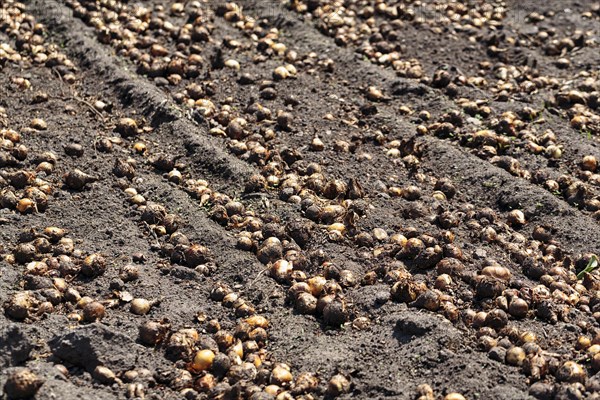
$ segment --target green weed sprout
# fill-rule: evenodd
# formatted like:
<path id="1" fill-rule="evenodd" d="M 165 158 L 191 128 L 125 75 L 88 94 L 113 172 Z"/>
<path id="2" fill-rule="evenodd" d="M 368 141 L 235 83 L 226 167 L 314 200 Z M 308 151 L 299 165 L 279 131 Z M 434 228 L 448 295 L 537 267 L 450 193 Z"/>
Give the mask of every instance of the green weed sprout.
<path id="1" fill-rule="evenodd" d="M 578 273 L 577 275 L 577 279 L 583 279 L 586 273 L 590 273 L 596 269 L 598 268 L 598 258 L 594 255 L 593 255 L 590 260 L 588 264 L 585 268 L 585 269 Z"/>

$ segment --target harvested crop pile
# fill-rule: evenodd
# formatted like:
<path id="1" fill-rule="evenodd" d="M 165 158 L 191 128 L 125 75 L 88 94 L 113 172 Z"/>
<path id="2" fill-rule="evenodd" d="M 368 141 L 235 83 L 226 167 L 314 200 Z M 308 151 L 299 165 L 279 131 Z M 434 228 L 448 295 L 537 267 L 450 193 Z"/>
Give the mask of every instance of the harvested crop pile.
<path id="1" fill-rule="evenodd" d="M 0 6 L 0 390 L 5 399 L 322 399 L 343 398 L 445 399 L 587 399 L 600 397 L 600 235 L 600 109 L 600 3 L 550 0 L 526 7 L 515 1 L 376 1 L 288 0 L 229 2 L 152 0 L 135 3 L 125 0 L 4 1 Z"/>

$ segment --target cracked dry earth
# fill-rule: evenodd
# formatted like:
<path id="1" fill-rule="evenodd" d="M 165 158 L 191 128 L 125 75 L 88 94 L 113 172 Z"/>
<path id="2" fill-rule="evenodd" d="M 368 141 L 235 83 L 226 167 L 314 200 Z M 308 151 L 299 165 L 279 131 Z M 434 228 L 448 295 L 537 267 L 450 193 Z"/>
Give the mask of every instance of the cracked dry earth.
<path id="1" fill-rule="evenodd" d="M 0 1 L 0 388 L 2 399 L 420 399 L 600 399 L 600 272 L 595 269 L 600 251 L 600 109 L 600 4 L 596 1 L 551 0 L 530 2 L 479 0 L 249 0 L 244 2 L 148 0 L 4 0 Z"/>

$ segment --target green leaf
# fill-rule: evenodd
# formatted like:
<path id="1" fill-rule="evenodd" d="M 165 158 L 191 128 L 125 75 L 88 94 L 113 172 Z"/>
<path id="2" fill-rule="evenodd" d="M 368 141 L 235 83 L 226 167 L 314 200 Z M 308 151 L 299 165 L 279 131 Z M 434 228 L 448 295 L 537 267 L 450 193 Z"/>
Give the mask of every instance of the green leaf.
<path id="1" fill-rule="evenodd" d="M 577 274 L 577 279 L 583 279 L 586 273 L 590 273 L 596 269 L 598 268 L 598 258 L 594 255 L 593 255 L 590 260 L 586 268 Z"/>

